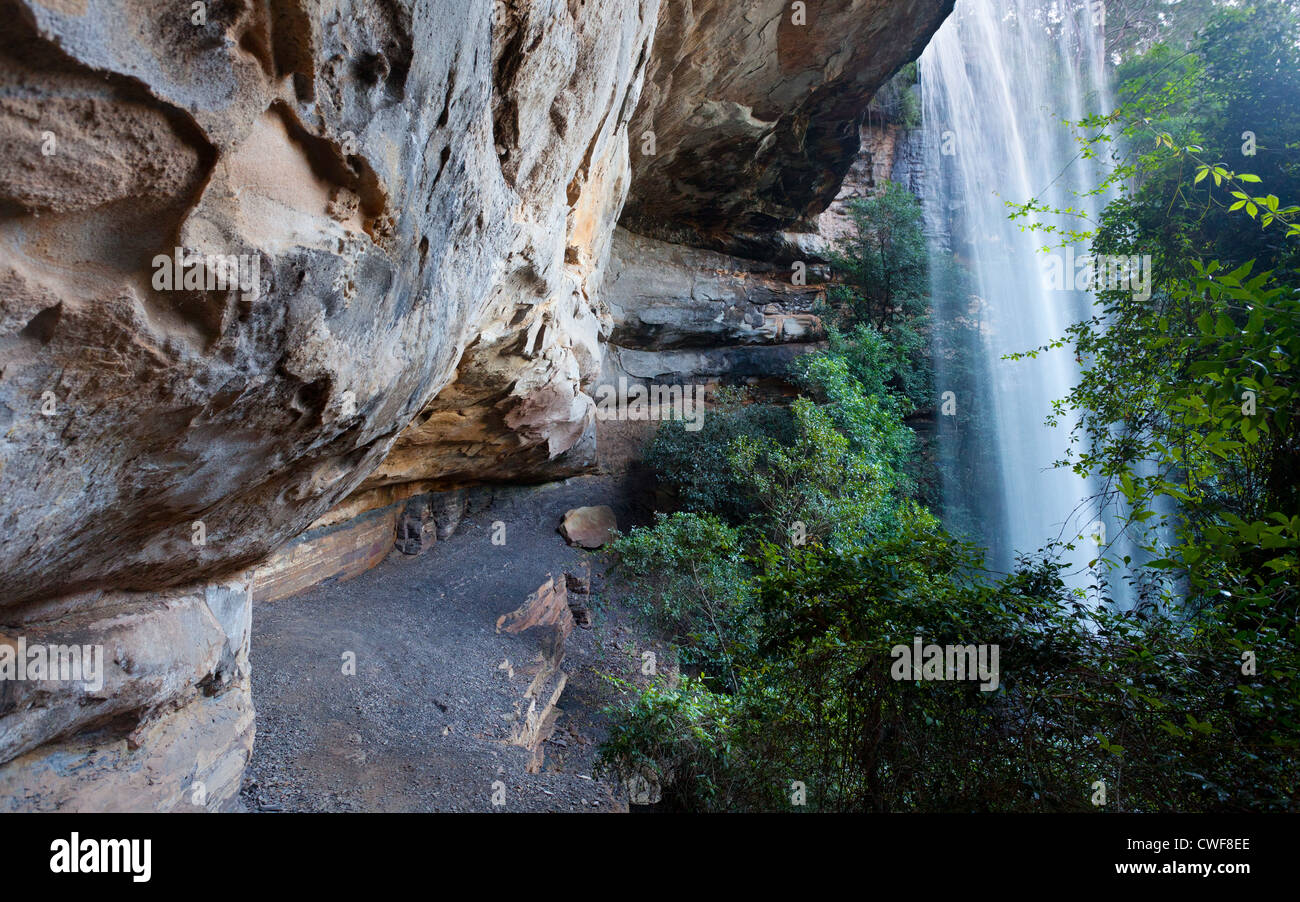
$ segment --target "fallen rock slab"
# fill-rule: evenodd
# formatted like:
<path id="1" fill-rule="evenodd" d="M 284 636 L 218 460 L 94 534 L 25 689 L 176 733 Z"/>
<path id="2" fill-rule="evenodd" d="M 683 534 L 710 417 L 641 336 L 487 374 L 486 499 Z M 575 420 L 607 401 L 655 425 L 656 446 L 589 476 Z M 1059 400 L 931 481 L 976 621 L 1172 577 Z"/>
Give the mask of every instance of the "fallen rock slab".
<path id="1" fill-rule="evenodd" d="M 566 638 L 574 629 L 574 621 L 569 608 L 565 579 L 549 577 L 517 610 L 498 618 L 496 630 L 517 634 L 529 629 L 540 628 L 539 641 L 540 651 L 535 662 L 515 670 L 507 661 L 506 666 L 512 679 L 518 673 L 531 678 L 523 697 L 515 706 L 510 743 L 528 750 L 530 758 L 526 768 L 529 773 L 539 773 L 544 763 L 544 744 L 553 732 L 560 716 L 557 704 L 567 684 L 568 676 L 561 668 L 564 659 Z"/>

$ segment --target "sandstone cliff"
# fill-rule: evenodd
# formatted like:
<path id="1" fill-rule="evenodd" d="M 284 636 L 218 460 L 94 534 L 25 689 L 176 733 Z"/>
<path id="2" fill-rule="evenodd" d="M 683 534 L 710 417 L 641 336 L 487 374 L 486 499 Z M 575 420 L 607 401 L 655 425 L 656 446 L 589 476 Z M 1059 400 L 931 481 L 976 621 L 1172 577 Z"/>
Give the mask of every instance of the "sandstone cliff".
<path id="1" fill-rule="evenodd" d="M 220 807 L 232 797 L 253 735 L 246 646 L 254 567 L 311 526 L 338 524 L 416 493 L 484 481 L 536 481 L 583 470 L 595 460 L 591 387 L 600 376 L 611 331 L 638 353 L 677 353 L 648 303 L 633 316 L 601 296 L 613 243 L 625 286 L 649 266 L 714 267 L 664 238 L 716 249 L 768 248 L 770 234 L 813 219 L 834 197 L 857 152 L 860 114 L 880 81 L 917 54 L 952 0 L 809 2 L 796 26 L 791 4 L 601 0 L 224 0 L 166 10 L 138 0 L 0 0 L 0 460 L 0 640 L 104 645 L 105 682 L 94 692 L 55 683 L 0 684 L 0 809 Z M 722 277 L 705 305 L 744 295 L 721 320 L 730 341 L 773 346 L 816 332 L 799 309 L 770 312 L 763 296 Z M 652 237 L 615 232 L 626 199 L 626 223 Z M 769 283 L 787 259 L 756 266 Z M 620 353 L 623 370 L 645 366 Z"/>

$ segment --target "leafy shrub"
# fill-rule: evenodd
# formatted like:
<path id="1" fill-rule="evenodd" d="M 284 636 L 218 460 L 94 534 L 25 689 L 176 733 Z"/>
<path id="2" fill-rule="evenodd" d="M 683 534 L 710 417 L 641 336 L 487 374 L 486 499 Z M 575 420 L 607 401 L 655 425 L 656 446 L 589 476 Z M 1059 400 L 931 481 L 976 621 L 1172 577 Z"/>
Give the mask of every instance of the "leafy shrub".
<path id="1" fill-rule="evenodd" d="M 875 456 L 862 447 L 881 444 L 879 436 L 871 430 L 870 416 L 877 409 L 869 404 L 836 411 L 849 423 L 848 429 L 836 428 L 834 407 L 817 405 L 802 397 L 791 406 L 798 430 L 795 442 L 789 448 L 773 441 L 743 436 L 735 440 L 730 462 L 759 505 L 751 522 L 768 540 L 784 545 L 808 542 L 859 543 L 892 530 L 901 478 L 884 456 Z"/>
<path id="2" fill-rule="evenodd" d="M 860 324 L 845 332 L 833 329 L 829 330 L 827 350 L 821 354 L 808 354 L 796 359 L 793 365 L 794 373 L 808 384 L 816 385 L 816 376 L 809 371 L 813 362 L 823 357 L 833 357 L 844 361 L 848 374 L 860 385 L 860 394 L 898 402 L 900 414 L 907 415 L 918 405 L 912 394 L 923 394 L 913 382 L 917 371 L 913 368 L 909 350 L 902 349 L 871 326 Z"/>
<path id="3" fill-rule="evenodd" d="M 650 621 L 683 645 L 682 662 L 706 667 L 712 674 L 726 674 L 730 672 L 731 647 L 744 639 L 746 631 L 743 621 L 752 589 L 737 530 L 710 516 L 678 511 L 670 515 L 657 513 L 655 526 L 636 528 L 610 545 L 619 556 L 622 581 L 628 589 L 628 601 Z"/>
<path id="4" fill-rule="evenodd" d="M 672 690 L 659 686 L 631 701 L 602 755 L 611 768 L 651 767 L 665 788 L 665 802 L 697 809 L 788 810 L 791 782 L 803 782 L 811 809 L 859 811 L 940 810 L 948 811 L 1093 810 L 1099 780 L 1106 786 L 1106 810 L 1294 810 L 1300 777 L 1294 746 L 1249 713 L 1250 686 L 1225 651 L 1218 619 L 1087 609 L 1071 598 L 1052 563 L 1027 562 L 1011 576 L 990 585 L 978 568 L 979 550 L 953 541 L 931 522 L 906 519 L 896 537 L 858 549 L 762 549 L 756 636 L 736 662 L 738 690 L 730 692 L 691 682 Z M 921 636 L 925 643 L 998 645 L 998 690 L 983 692 L 977 682 L 894 679 L 891 648 Z"/>
<path id="5" fill-rule="evenodd" d="M 872 197 L 850 201 L 849 214 L 855 229 L 838 244 L 830 259 L 838 281 L 828 292 L 834 326 L 849 333 L 866 326 L 894 347 L 894 363 L 889 369 L 890 388 L 911 398 L 916 405 L 923 405 L 929 396 L 929 343 L 925 336 L 928 326 L 929 271 L 928 248 L 924 233 L 922 211 L 916 198 L 902 185 L 889 181 Z"/>
<path id="6" fill-rule="evenodd" d="M 671 688 L 658 681 L 638 692 L 622 681 L 614 681 L 621 690 L 632 693 L 630 702 L 620 710 L 602 749 L 604 763 L 627 779 L 639 777 L 662 790 L 661 804 L 671 809 L 688 811 L 731 810 L 738 798 L 731 784 L 745 773 L 730 756 L 733 727 L 731 720 L 732 696 L 709 690 L 702 680 L 688 678 Z"/>
<path id="7" fill-rule="evenodd" d="M 739 436 L 769 437 L 778 442 L 789 442 L 793 436 L 791 419 L 788 411 L 775 406 L 750 403 L 744 390 L 720 389 L 701 426 L 696 432 L 687 431 L 681 421 L 669 420 L 661 423 L 645 455 L 645 461 L 655 474 L 660 485 L 675 495 L 677 505 L 683 510 L 713 514 L 733 523 L 743 523 L 754 501 L 734 472 L 728 459 L 731 443 Z"/>

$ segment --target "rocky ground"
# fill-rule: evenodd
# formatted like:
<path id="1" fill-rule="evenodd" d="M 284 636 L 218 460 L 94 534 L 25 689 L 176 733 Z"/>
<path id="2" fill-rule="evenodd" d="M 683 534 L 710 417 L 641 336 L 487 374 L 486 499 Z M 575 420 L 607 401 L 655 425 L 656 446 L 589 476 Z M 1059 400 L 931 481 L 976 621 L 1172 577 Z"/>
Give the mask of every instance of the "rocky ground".
<path id="1" fill-rule="evenodd" d="M 555 529 L 568 509 L 607 502 L 619 490 L 608 477 L 587 477 L 497 496 L 489 507 L 467 517 L 455 535 L 414 558 L 395 553 L 373 570 L 345 583 L 321 585 L 289 599 L 254 605 L 252 646 L 253 690 L 257 721 L 256 742 L 240 795 L 243 808 L 253 811 L 627 811 L 626 792 L 616 779 L 595 772 L 595 753 L 606 726 L 600 708 L 613 697 L 601 672 L 627 677 L 635 671 L 640 656 L 633 630 L 603 590 L 606 555 L 568 546 Z M 537 628 L 514 635 L 496 631 L 498 618 L 514 610 L 552 574 L 581 573 L 586 563 L 593 569 L 593 629 L 574 629 L 567 639 L 563 671 L 568 675 L 555 732 L 544 744 L 541 772 L 529 773 L 530 751 L 509 742 L 513 729 L 526 713 L 530 666 L 539 661 L 542 634 Z M 612 505 L 625 530 L 639 513 L 627 502 Z M 495 523 L 505 524 L 505 545 L 491 543 Z M 355 675 L 343 674 L 347 652 L 355 653 Z"/>

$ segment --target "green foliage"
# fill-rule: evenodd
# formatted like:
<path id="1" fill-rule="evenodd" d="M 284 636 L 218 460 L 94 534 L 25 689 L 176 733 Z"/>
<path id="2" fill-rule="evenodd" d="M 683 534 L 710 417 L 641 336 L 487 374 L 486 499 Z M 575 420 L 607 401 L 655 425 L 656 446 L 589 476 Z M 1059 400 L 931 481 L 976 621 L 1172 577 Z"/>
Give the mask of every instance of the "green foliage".
<path id="1" fill-rule="evenodd" d="M 779 442 L 790 442 L 794 436 L 788 411 L 769 405 L 751 404 L 743 391 L 721 389 L 698 431 L 690 432 L 681 421 L 666 421 L 661 424 L 645 456 L 645 461 L 654 472 L 661 486 L 675 496 L 677 505 L 688 511 L 712 513 L 734 523 L 743 522 L 754 501 L 732 468 L 728 457 L 732 441 L 741 436 L 765 436 Z"/>
<path id="2" fill-rule="evenodd" d="M 914 435 L 902 422 L 900 414 L 910 403 L 884 388 L 884 370 L 892 356 L 878 334 L 865 327 L 854 334 L 865 339 L 863 347 L 840 340 L 836 350 L 802 356 L 793 365 L 795 379 L 813 397 L 797 399 L 788 410 L 745 404 L 744 394 L 724 392 L 698 432 L 690 433 L 674 422 L 662 423 L 646 457 L 660 483 L 674 491 L 681 509 L 723 517 L 730 523 L 744 523 L 773 542 L 788 542 L 797 522 L 803 534 L 818 540 L 847 541 L 878 534 L 890 524 L 892 506 L 915 490 L 910 469 L 916 456 Z M 879 394 L 869 393 L 852 373 L 861 371 Z"/>
<path id="3" fill-rule="evenodd" d="M 1275 582 L 1290 566 L 1276 555 L 1238 554 L 1256 533 L 1286 549 L 1289 524 L 1299 511 L 1294 483 L 1298 454 L 1295 421 L 1296 298 L 1300 285 L 1300 211 L 1257 185 L 1293 197 L 1300 195 L 1300 111 L 1300 14 L 1289 4 L 1263 2 L 1247 8 L 1224 10 L 1214 17 L 1186 53 L 1160 48 L 1126 65 L 1125 105 L 1113 116 L 1080 124 L 1125 123 L 1126 144 L 1140 150 L 1115 168 L 1110 183 L 1127 187 L 1089 236 L 1096 254 L 1151 254 L 1154 296 L 1144 301 L 1121 291 L 1102 292 L 1094 316 L 1072 327 L 1057 345 L 1069 344 L 1086 366 L 1078 387 L 1060 405 L 1082 411 L 1080 451 L 1067 461 L 1081 473 L 1101 475 L 1111 495 L 1122 495 L 1132 509 L 1129 523 L 1161 565 L 1188 580 L 1187 605 L 1218 605 L 1225 590 L 1256 616 L 1262 603 L 1278 617 L 1294 606 L 1294 594 Z M 1084 142 L 1084 153 L 1095 154 L 1112 142 L 1100 132 Z M 1244 127 L 1255 132 L 1256 156 L 1245 156 Z M 1241 171 L 1224 160 L 1238 160 L 1266 176 Z M 1032 202 L 1013 215 L 1033 213 Z"/>
<path id="4" fill-rule="evenodd" d="M 729 663 L 728 645 L 743 640 L 745 608 L 752 591 L 738 532 L 714 517 L 678 511 L 670 515 L 657 514 L 654 527 L 635 529 L 610 545 L 619 556 L 623 580 L 629 589 L 628 600 L 650 620 L 683 646 L 683 662 L 712 668 L 712 673 L 726 673 Z"/>
<path id="5" fill-rule="evenodd" d="M 822 315 L 828 326 L 828 348 L 826 354 L 804 356 L 792 369 L 804 388 L 822 401 L 833 388 L 832 408 L 839 416 L 847 397 L 872 398 L 886 419 L 918 413 L 922 417 L 933 408 L 935 396 L 935 357 L 941 358 L 946 383 L 966 391 L 964 351 L 967 343 L 955 340 L 951 324 L 936 334 L 928 314 L 931 270 L 918 200 L 899 184 L 888 182 L 873 196 L 850 205 L 855 229 L 840 240 L 831 256 L 838 282 L 829 290 L 829 305 Z M 877 416 L 872 429 L 879 438 L 904 443 L 883 458 L 893 470 L 907 474 L 909 491 L 917 491 L 926 503 L 938 502 L 938 480 L 929 455 L 906 429 L 890 429 Z M 831 359 L 843 360 L 855 385 L 847 391 L 848 383 L 836 376 L 843 388 L 819 383 L 832 375 L 824 368 Z M 958 276 L 942 265 L 933 273 L 949 282 Z M 948 315 L 944 323 L 966 325 L 960 317 Z M 862 447 L 869 456 L 877 455 L 876 448 Z M 966 293 L 953 290 L 953 298 Z M 841 417 L 836 425 L 848 426 Z"/>
<path id="6" fill-rule="evenodd" d="M 1264 2 L 1247 9 L 1223 11 L 1210 21 L 1187 54 L 1162 47 L 1122 68 L 1122 115 L 1131 123 L 1126 132 L 1136 147 L 1148 148 L 1135 163 L 1141 182 L 1129 201 L 1109 214 L 1110 232 L 1119 221 L 1131 224 L 1157 258 L 1157 274 L 1188 277 L 1192 258 L 1214 258 L 1233 268 L 1254 259 L 1260 269 L 1294 268 L 1299 259 L 1293 242 L 1287 242 L 1280 231 L 1245 229 L 1234 211 L 1243 208 L 1267 227 L 1278 209 L 1278 197 L 1300 198 L 1300 169 L 1296 152 L 1300 145 L 1300 22 L 1291 4 Z M 1249 186 L 1261 181 L 1277 194 L 1256 196 Z M 1235 169 L 1248 173 L 1234 178 Z"/>
<path id="7" fill-rule="evenodd" d="M 889 439 L 872 430 L 873 420 L 883 419 L 874 398 L 860 399 L 862 408 L 834 411 L 805 399 L 796 400 L 792 408 L 797 426 L 797 441 L 789 448 L 770 440 L 745 436 L 735 442 L 730 461 L 762 508 L 754 523 L 768 539 L 789 546 L 793 532 L 814 541 L 838 545 L 864 541 L 892 530 L 894 507 L 903 479 L 884 457 L 876 457 L 864 450 L 869 446 L 882 447 Z M 837 429 L 836 412 L 849 423 Z"/>
<path id="8" fill-rule="evenodd" d="M 670 809 L 682 811 L 734 810 L 738 796 L 747 797 L 763 789 L 743 767 L 744 762 L 730 753 L 743 751 L 733 744 L 732 696 L 708 690 L 702 680 L 688 678 L 672 688 L 657 680 L 640 692 L 624 681 L 613 680 L 618 688 L 631 695 L 631 701 L 620 710 L 601 751 L 604 761 L 629 779 L 637 777 L 663 790 L 661 803 Z"/>
<path id="9" fill-rule="evenodd" d="M 882 120 L 894 123 L 905 129 L 915 129 L 922 125 L 922 113 L 917 86 L 920 78 L 916 62 L 910 62 L 904 66 L 878 90 L 871 102 L 867 115 L 868 122 Z"/>
<path id="10" fill-rule="evenodd" d="M 1102 562 L 1157 590 L 1133 610 L 1086 609 L 1069 593 L 1050 559 L 1022 561 L 1014 573 L 996 579 L 981 569 L 982 551 L 947 534 L 913 498 L 906 462 L 915 454 L 901 419 L 912 408 L 904 374 L 912 352 L 897 338 L 911 298 L 923 301 L 898 198 L 860 209 L 859 239 L 844 257 L 846 322 L 825 353 L 801 359 L 795 373 L 808 396 L 795 403 L 780 438 L 730 425 L 715 444 L 714 471 L 743 499 L 723 559 L 744 588 L 699 679 L 631 696 L 603 753 L 610 767 L 653 774 L 670 808 L 789 810 L 792 782 L 806 785 L 808 807 L 823 810 L 1092 810 L 1096 781 L 1106 783 L 1106 811 L 1298 810 L 1300 795 L 1300 434 L 1296 370 L 1300 355 L 1299 210 L 1280 199 L 1300 197 L 1294 148 L 1300 145 L 1300 23 L 1288 5 L 1265 2 L 1219 12 L 1183 54 L 1159 48 L 1127 64 L 1126 107 L 1114 116 L 1089 119 L 1081 153 L 1096 158 L 1114 146 L 1102 127 L 1126 122 L 1128 146 L 1138 148 L 1096 192 L 1128 186 L 1099 222 L 1063 231 L 1032 221 L 1045 207 L 1031 200 L 1012 215 L 1063 241 L 1089 241 L 1097 254 L 1152 254 L 1153 295 L 1101 291 L 1094 313 L 1052 344 L 1071 347 L 1084 367 L 1080 385 L 1056 409 L 1078 412 L 1077 440 L 1065 464 L 1101 481 L 1105 495 L 1125 501 L 1124 530 L 1146 557 Z M 993 693 L 970 681 L 895 679 L 892 651 L 919 636 L 926 643 L 998 646 L 1000 681 Z M 1234 163 L 1242 129 L 1253 127 L 1271 155 Z M 712 552 L 695 540 L 674 571 Z M 808 525 L 806 545 L 790 540 L 791 520 Z"/>
<path id="11" fill-rule="evenodd" d="M 1193 278 L 1166 278 L 1153 304 L 1139 304 L 1116 292 L 1103 300 L 1105 328 L 1088 322 L 1071 329 L 1069 340 L 1092 361 L 1067 402 L 1088 411 L 1078 427 L 1088 439 L 1073 465 L 1079 472 L 1101 474 L 1128 505 L 1127 528 L 1154 558 L 1149 567 L 1175 574 L 1182 588 L 1180 606 L 1202 617 L 1224 656 L 1257 655 L 1270 661 L 1260 680 L 1244 682 L 1240 692 L 1252 700 L 1233 730 L 1263 743 L 1297 743 L 1300 664 L 1297 581 L 1300 573 L 1300 505 L 1294 476 L 1300 469 L 1296 364 L 1300 356 L 1300 292 L 1280 286 L 1269 273 L 1253 274 L 1249 262 L 1230 272 L 1218 264 L 1193 262 Z"/>
<path id="12" fill-rule="evenodd" d="M 920 206 L 916 198 L 902 185 L 887 181 L 883 190 L 871 197 L 850 202 L 849 210 L 856 229 L 839 243 L 831 259 L 839 283 L 829 291 L 831 305 L 839 312 L 839 327 L 848 330 L 860 325 L 869 326 L 895 345 L 902 360 L 911 366 L 895 369 L 897 377 L 909 371 L 926 372 L 927 345 L 923 338 L 928 290 L 927 249 Z M 899 390 L 918 387 L 897 385 Z"/>
<path id="13" fill-rule="evenodd" d="M 1124 106 L 1110 121 L 1126 122 L 1129 143 L 1146 149 L 1116 168 L 1113 181 L 1134 186 L 1108 208 L 1091 238 L 1094 254 L 1151 253 L 1154 262 L 1153 297 L 1144 301 L 1122 291 L 1101 292 L 1094 316 L 1073 326 L 1062 339 L 1086 365 L 1078 386 L 1061 404 L 1081 412 L 1079 451 L 1068 461 L 1079 473 L 1096 475 L 1129 506 L 1127 529 L 1154 559 L 1149 569 L 1170 572 L 1183 587 L 1180 604 L 1233 628 L 1233 640 L 1264 648 L 1282 676 L 1297 669 L 1296 521 L 1300 513 L 1294 475 L 1300 468 L 1295 367 L 1299 352 L 1300 276 L 1297 271 L 1300 210 L 1255 186 L 1300 195 L 1294 148 L 1300 145 L 1300 16 L 1291 5 L 1266 2 L 1219 13 L 1185 55 L 1159 48 L 1130 65 Z M 1294 693 L 1270 678 L 1251 691 L 1277 711 L 1294 704 Z M 1258 156 L 1243 157 L 1241 128 L 1257 131 Z M 1268 177 L 1238 171 L 1224 159 L 1241 159 Z M 1084 146 L 1090 150 L 1107 143 L 1100 134 Z"/>
<path id="14" fill-rule="evenodd" d="M 833 326 L 828 329 L 828 352 L 832 355 L 844 359 L 848 366 L 850 375 L 861 384 L 863 393 L 896 405 L 899 412 L 906 415 L 930 405 L 934 392 L 933 371 L 927 358 L 929 351 L 927 340 L 919 324 L 913 322 L 888 334 L 882 333 L 872 326 L 860 323 L 843 332 Z M 794 370 L 796 376 L 801 376 L 804 357 L 796 360 Z"/>
<path id="15" fill-rule="evenodd" d="M 1110 810 L 1285 808 L 1293 804 L 1298 775 L 1293 746 L 1239 730 L 1249 720 L 1235 700 L 1245 682 L 1214 618 L 1176 619 L 1163 614 L 1087 611 L 1070 600 L 1051 565 L 1030 565 L 995 585 L 975 577 L 977 556 L 928 526 L 911 524 L 896 539 L 853 553 L 810 550 L 769 566 L 761 582 L 765 682 L 783 702 L 769 727 L 785 734 L 775 747 L 791 747 L 812 758 L 791 761 L 787 769 L 817 773 L 826 804 L 837 809 L 1015 810 L 1037 808 L 1090 809 L 1089 788 L 1097 778 L 1107 781 Z M 900 682 L 886 677 L 889 646 L 909 643 L 915 635 L 939 643 L 999 645 L 1000 687 L 992 694 L 968 682 Z"/>
<path id="16" fill-rule="evenodd" d="M 882 398 L 891 397 L 896 384 L 905 377 L 906 360 L 897 347 L 871 326 L 859 324 L 846 333 L 831 329 L 828 336 L 828 353 L 843 360 L 850 376 L 858 382 L 864 394 Z M 795 360 L 792 372 L 806 383 L 813 381 L 808 371 L 815 355 L 806 355 Z"/>
<path id="17" fill-rule="evenodd" d="M 1106 4 L 1106 47 L 1110 56 L 1131 60 L 1134 56 L 1147 54 L 1153 47 L 1168 46 L 1180 52 L 1193 41 L 1209 20 L 1231 0 L 1146 0 L 1140 3 L 1111 1 Z"/>
<path id="18" fill-rule="evenodd" d="M 901 416 L 911 410 L 909 400 L 880 387 L 882 373 L 863 364 L 864 358 L 860 351 L 839 345 L 822 352 L 804 355 L 796 360 L 792 369 L 798 381 L 823 407 L 836 429 L 844 435 L 853 450 L 863 454 L 895 473 L 901 472 L 909 458 L 915 453 L 913 433 L 902 424 Z M 856 375 L 860 371 L 869 382 L 865 385 Z M 909 488 L 891 477 L 899 488 Z"/>
<path id="19" fill-rule="evenodd" d="M 1168 605 L 1195 627 L 1196 648 L 1223 662 L 1268 661 L 1220 686 L 1222 716 L 1166 726 L 1172 732 L 1199 730 L 1238 750 L 1242 760 L 1205 779 L 1224 804 L 1278 791 L 1269 755 L 1299 747 L 1300 628 L 1297 624 L 1300 508 L 1294 474 L 1300 471 L 1296 362 L 1300 357 L 1299 208 L 1278 199 L 1300 195 L 1295 149 L 1300 143 L 1300 15 L 1288 4 L 1267 3 L 1219 13 L 1185 55 L 1160 48 L 1130 65 L 1125 106 L 1109 122 L 1126 122 L 1127 143 L 1141 150 L 1116 168 L 1111 182 L 1126 188 L 1090 236 L 1094 254 L 1151 254 L 1154 263 L 1153 296 L 1144 300 L 1122 291 L 1101 292 L 1093 317 L 1072 326 L 1056 345 L 1069 345 L 1085 366 L 1079 384 L 1058 407 L 1080 411 L 1077 450 L 1067 462 L 1082 474 L 1101 477 L 1107 496 L 1122 498 L 1128 510 L 1124 530 L 1148 555 L 1137 573 L 1168 574 Z M 1257 133 L 1259 155 L 1243 156 L 1243 127 Z M 1098 134 L 1084 144 L 1087 154 L 1110 142 Z M 1117 571 L 1133 563 L 1127 558 L 1106 562 Z"/>
<path id="20" fill-rule="evenodd" d="M 1027 563 L 1016 574 L 990 585 L 978 568 L 979 550 L 953 541 L 925 518 L 903 515 L 894 537 L 859 548 L 759 549 L 755 639 L 736 650 L 736 690 L 726 692 L 692 681 L 672 689 L 662 684 L 632 698 L 603 754 L 610 767 L 654 772 L 668 805 L 700 810 L 789 810 L 792 781 L 805 783 L 811 810 L 860 811 L 940 810 L 945 811 L 1092 810 L 1095 781 L 1105 781 L 1108 811 L 1289 810 L 1300 790 L 1295 748 L 1268 731 L 1240 730 L 1256 720 L 1257 698 L 1223 642 L 1223 628 L 1213 617 L 1176 618 L 1156 612 L 1087 611 L 1071 599 L 1052 564 Z M 998 645 L 998 686 L 986 692 L 976 680 L 898 680 L 893 649 L 920 636 L 926 644 Z"/>

